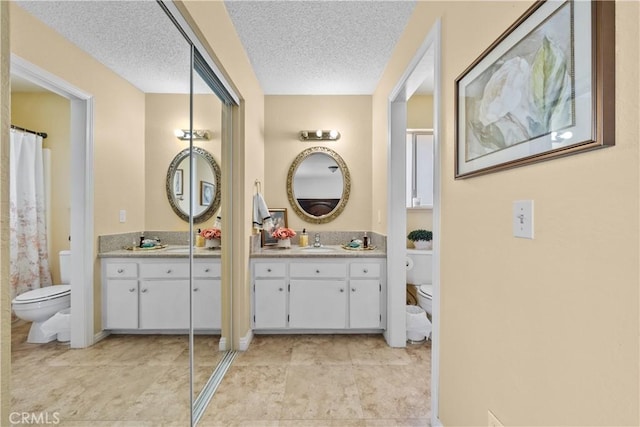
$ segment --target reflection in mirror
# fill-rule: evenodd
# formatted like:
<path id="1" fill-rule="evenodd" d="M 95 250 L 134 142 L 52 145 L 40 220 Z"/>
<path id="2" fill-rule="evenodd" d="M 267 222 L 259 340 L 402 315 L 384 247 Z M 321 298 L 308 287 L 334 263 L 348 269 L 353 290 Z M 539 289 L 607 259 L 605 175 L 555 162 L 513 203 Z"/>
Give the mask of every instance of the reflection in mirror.
<path id="1" fill-rule="evenodd" d="M 195 198 L 193 218 L 194 223 L 201 223 L 212 217 L 220 206 L 220 185 L 221 169 L 211 154 L 207 151 L 199 147 L 193 147 L 194 159 L 194 180 L 195 186 L 194 190 Z M 189 149 L 185 149 L 176 155 L 169 166 L 166 178 L 166 188 L 168 200 L 175 213 L 185 221 L 189 220 L 190 171 L 191 167 Z"/>
<path id="2" fill-rule="evenodd" d="M 334 219 L 344 210 L 350 194 L 350 175 L 344 160 L 334 151 L 325 147 L 312 147 L 305 150 L 298 155 L 290 167 L 287 179 L 287 193 L 291 206 L 298 216 L 307 222 L 318 223 L 325 223 Z"/>

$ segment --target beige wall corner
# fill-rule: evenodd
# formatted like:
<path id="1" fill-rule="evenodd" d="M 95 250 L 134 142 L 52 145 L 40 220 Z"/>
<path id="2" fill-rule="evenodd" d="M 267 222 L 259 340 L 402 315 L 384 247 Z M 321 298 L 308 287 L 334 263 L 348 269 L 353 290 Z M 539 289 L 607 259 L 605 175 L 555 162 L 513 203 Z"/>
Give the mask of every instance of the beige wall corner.
<path id="1" fill-rule="evenodd" d="M 9 140 L 10 116 L 10 80 L 9 76 L 10 62 L 9 21 L 9 2 L 0 2 L 0 425 L 9 425 L 9 418 L 11 401 L 10 384 L 11 360 L 11 316 L 9 284 Z"/>
<path id="2" fill-rule="evenodd" d="M 374 162 L 385 165 L 387 99 L 390 92 L 437 18 L 442 22 L 441 180 L 441 288 L 439 417 L 444 425 L 486 425 L 489 409 L 506 425 L 640 425 L 639 363 L 640 315 L 639 271 L 640 247 L 639 201 L 640 193 L 639 63 L 639 2 L 616 1 L 616 146 L 465 180 L 454 180 L 454 80 L 534 2 L 443 2 L 436 2 L 419 2 L 374 95 Z M 532 199 L 535 203 L 535 240 L 516 239 L 511 234 L 511 213 L 513 200 Z M 386 202 L 386 183 L 374 181 L 374 211 Z"/>
<path id="3" fill-rule="evenodd" d="M 250 310 L 249 237 L 252 232 L 252 196 L 255 192 L 254 181 L 257 179 L 264 183 L 264 96 L 250 62 L 238 37 L 223 2 L 186 1 L 179 4 L 189 15 L 188 20 L 195 25 L 210 50 L 210 54 L 215 57 L 241 97 L 241 106 L 234 109 L 234 116 L 233 155 L 233 164 L 231 170 L 223 168 L 223 186 L 225 180 L 231 180 L 233 187 L 233 211 L 234 225 L 232 233 L 233 247 L 231 271 L 227 272 L 223 265 L 223 280 L 233 284 L 233 336 L 234 348 L 238 348 L 241 338 L 245 337 L 250 330 Z M 225 161 L 231 158 L 223 149 L 222 156 Z M 223 209 L 223 228 L 226 214 Z"/>

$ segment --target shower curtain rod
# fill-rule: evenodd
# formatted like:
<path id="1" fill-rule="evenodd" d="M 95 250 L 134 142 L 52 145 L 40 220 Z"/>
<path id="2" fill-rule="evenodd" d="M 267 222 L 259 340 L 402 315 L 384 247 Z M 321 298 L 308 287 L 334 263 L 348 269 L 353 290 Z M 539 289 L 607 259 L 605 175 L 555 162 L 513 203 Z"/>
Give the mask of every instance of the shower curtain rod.
<path id="1" fill-rule="evenodd" d="M 14 129 L 37 135 L 42 137 L 43 138 L 47 138 L 47 133 L 43 132 L 39 132 L 27 129 L 13 125 L 11 125 L 11 128 Z"/>

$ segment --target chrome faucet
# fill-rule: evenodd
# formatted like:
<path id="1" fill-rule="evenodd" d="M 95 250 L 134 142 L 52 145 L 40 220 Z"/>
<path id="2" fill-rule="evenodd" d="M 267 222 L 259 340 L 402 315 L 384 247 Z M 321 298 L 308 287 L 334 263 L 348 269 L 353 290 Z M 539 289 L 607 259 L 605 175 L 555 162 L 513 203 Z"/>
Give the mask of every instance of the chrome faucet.
<path id="1" fill-rule="evenodd" d="M 319 233 L 315 233 L 314 238 L 314 242 L 313 246 L 316 247 L 320 247 L 322 246 L 320 242 L 320 235 Z"/>

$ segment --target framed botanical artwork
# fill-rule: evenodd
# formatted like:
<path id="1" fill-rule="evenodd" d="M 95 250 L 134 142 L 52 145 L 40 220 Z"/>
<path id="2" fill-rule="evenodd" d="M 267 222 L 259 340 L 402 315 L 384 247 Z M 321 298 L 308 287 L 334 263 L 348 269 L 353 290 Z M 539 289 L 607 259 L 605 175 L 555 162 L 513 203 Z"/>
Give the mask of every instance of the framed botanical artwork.
<path id="1" fill-rule="evenodd" d="M 183 169 L 176 169 L 176 171 L 174 175 L 173 183 L 174 195 L 179 196 L 179 195 L 183 195 L 184 186 L 183 181 Z"/>
<path id="2" fill-rule="evenodd" d="M 611 1 L 546 0 L 537 2 L 455 80 L 456 113 L 455 118 L 455 178 L 465 178 L 588 150 L 614 145 L 615 135 L 615 55 L 615 3 Z"/>
<path id="3" fill-rule="evenodd" d="M 266 229 L 262 230 L 262 246 L 271 245 L 276 244 L 278 239 L 272 237 L 271 234 L 275 229 L 282 227 L 288 227 L 287 212 L 287 208 L 275 208 L 269 210 L 272 222 L 272 226 L 268 230 Z"/>
<path id="4" fill-rule="evenodd" d="M 200 181 L 200 206 L 209 206 L 213 201 L 214 196 L 215 192 L 214 184 L 204 181 Z"/>

